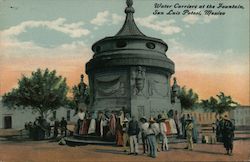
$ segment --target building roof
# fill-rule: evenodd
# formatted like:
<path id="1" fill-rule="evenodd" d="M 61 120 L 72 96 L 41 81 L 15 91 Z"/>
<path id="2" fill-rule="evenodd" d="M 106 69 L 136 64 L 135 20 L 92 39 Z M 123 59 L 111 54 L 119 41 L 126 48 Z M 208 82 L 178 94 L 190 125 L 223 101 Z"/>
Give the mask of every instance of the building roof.
<path id="1" fill-rule="evenodd" d="M 133 3 L 133 0 L 127 0 L 127 6 L 125 10 L 126 16 L 125 22 L 124 23 L 122 27 L 118 33 L 115 35 L 118 36 L 130 35 L 137 36 L 145 36 L 139 29 L 136 24 L 133 17 L 133 13 L 135 12 L 134 8 L 132 7 Z"/>
<path id="2" fill-rule="evenodd" d="M 237 109 L 250 109 L 250 105 L 240 105 L 235 108 Z"/>
<path id="3" fill-rule="evenodd" d="M 125 8 L 126 18 L 124 24 L 116 35 L 110 37 L 106 37 L 96 42 L 92 46 L 92 50 L 94 54 L 93 58 L 87 63 L 85 69 L 88 76 L 90 73 L 99 69 L 103 70 L 108 68 L 130 66 L 144 66 L 156 68 L 164 73 L 170 74 L 174 74 L 174 62 L 166 56 L 166 51 L 168 50 L 168 46 L 163 40 L 156 38 L 147 36 L 142 33 L 137 26 L 134 20 L 133 15 L 135 11 L 133 7 L 133 0 L 126 0 L 127 7 Z"/>

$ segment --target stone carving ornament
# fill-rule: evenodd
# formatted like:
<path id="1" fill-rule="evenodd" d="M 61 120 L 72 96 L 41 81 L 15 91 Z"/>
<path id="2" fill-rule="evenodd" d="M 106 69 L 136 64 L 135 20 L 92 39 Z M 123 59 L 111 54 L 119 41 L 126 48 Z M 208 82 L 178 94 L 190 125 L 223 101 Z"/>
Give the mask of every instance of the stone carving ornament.
<path id="1" fill-rule="evenodd" d="M 144 69 L 140 66 L 138 66 L 137 71 L 136 78 L 135 76 L 135 81 L 136 95 L 140 96 L 143 95 L 142 91 L 144 87 L 145 81 L 145 69 Z"/>
<path id="2" fill-rule="evenodd" d="M 151 96 L 156 96 L 167 97 L 169 95 L 168 80 L 163 81 L 155 80 L 157 79 L 152 79 L 150 80 L 149 81 L 149 86 L 148 88 L 150 97 Z"/>
<path id="3" fill-rule="evenodd" d="M 105 77 L 100 77 L 96 79 L 96 84 L 98 88 L 97 87 L 98 95 L 99 96 L 109 96 L 120 95 L 124 95 L 125 91 L 124 88 L 124 83 L 119 80 L 121 80 L 120 78 L 122 77 L 118 76 L 111 76 L 107 77 L 103 76 Z"/>

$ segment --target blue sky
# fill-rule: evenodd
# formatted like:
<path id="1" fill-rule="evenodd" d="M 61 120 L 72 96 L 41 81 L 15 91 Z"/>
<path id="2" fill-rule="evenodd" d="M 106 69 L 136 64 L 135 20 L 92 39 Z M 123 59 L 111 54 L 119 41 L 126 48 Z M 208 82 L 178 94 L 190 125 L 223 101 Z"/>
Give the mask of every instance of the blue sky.
<path id="1" fill-rule="evenodd" d="M 22 41 L 33 41 L 44 46 L 59 45 L 63 43 L 68 43 L 80 40 L 84 41 L 90 45 L 97 40 L 107 35 L 113 36 L 119 29 L 123 22 L 124 21 L 120 21 L 116 24 L 110 25 L 106 24 L 101 26 L 101 30 L 105 30 L 105 32 L 101 32 L 100 30 L 92 30 L 97 24 L 91 24 L 90 21 L 95 18 L 98 12 L 109 11 L 110 14 L 116 14 L 124 18 L 124 11 L 125 4 L 123 0 L 111 0 L 107 1 L 99 0 L 75 0 L 71 1 L 65 0 L 45 0 L 41 1 L 37 0 L 1 0 L 1 9 L 0 16 L 1 20 L 0 29 L 2 30 L 29 20 L 37 21 L 46 20 L 52 21 L 61 18 L 65 18 L 67 23 L 84 22 L 83 27 L 93 32 L 87 37 L 81 37 L 77 39 L 73 39 L 62 33 L 46 29 L 42 27 L 29 29 L 26 33 L 22 33 L 17 37 Z M 210 23 L 203 23 L 199 20 L 193 24 L 191 24 L 182 21 L 184 16 L 158 16 L 156 20 L 161 21 L 168 20 L 174 18 L 176 22 L 175 25 L 181 28 L 181 32 L 175 34 L 163 35 L 159 32 L 139 25 L 142 31 L 148 35 L 162 38 L 163 39 L 169 39 L 174 38 L 179 40 L 179 42 L 191 48 L 201 48 L 205 50 L 226 50 L 230 47 L 238 52 L 244 52 L 248 51 L 249 40 L 246 36 L 249 32 L 248 27 L 249 1 L 244 0 L 238 1 L 241 3 L 236 3 L 232 0 L 222 1 L 223 2 L 228 2 L 225 4 L 241 4 L 245 6 L 244 11 L 235 9 L 227 10 L 226 16 L 221 16 Z M 162 0 L 158 1 L 148 0 L 135 0 L 134 7 L 136 10 L 135 17 L 143 17 L 150 16 L 154 10 L 153 5 L 156 2 L 171 4 L 178 2 L 182 4 L 209 4 L 209 2 L 217 2 L 215 1 L 190 0 L 172 1 L 166 1 Z M 216 38 L 216 41 L 210 41 L 215 38 Z M 190 28 L 186 26 L 190 24 Z"/>
<path id="2" fill-rule="evenodd" d="M 16 85 L 14 83 L 10 84 L 8 80 L 3 74 L 15 73 L 15 77 L 10 78 L 13 80 L 19 77 L 21 73 L 27 73 L 39 67 L 47 67 L 56 69 L 62 74 L 68 77 L 71 82 L 75 83 L 75 77 L 71 78 L 72 71 L 79 73 L 84 70 L 84 64 L 92 57 L 91 44 L 106 36 L 113 36 L 119 31 L 125 19 L 124 8 L 126 7 L 125 0 L 0 0 L 0 64 L 2 75 L 0 75 L 1 87 L 0 94 Z M 140 29 L 145 35 L 160 38 L 167 42 L 169 46 L 168 57 L 175 61 L 177 75 L 183 72 L 195 72 L 210 75 L 214 74 L 233 75 L 230 77 L 236 77 L 236 75 L 243 75 L 245 81 L 243 85 L 249 86 L 249 58 L 249 0 L 176 0 L 134 0 L 134 5 L 135 11 L 134 17 Z M 246 8 L 242 9 L 226 9 L 226 16 L 169 16 L 165 15 L 157 16 L 153 15 L 154 9 L 154 3 L 172 4 L 179 3 L 184 5 L 189 4 L 211 4 L 218 5 L 219 2 L 227 5 L 240 4 Z M 187 84 L 189 82 L 183 79 L 183 83 Z M 235 86 L 232 82 L 228 87 Z M 247 103 L 247 98 L 243 101 Z"/>

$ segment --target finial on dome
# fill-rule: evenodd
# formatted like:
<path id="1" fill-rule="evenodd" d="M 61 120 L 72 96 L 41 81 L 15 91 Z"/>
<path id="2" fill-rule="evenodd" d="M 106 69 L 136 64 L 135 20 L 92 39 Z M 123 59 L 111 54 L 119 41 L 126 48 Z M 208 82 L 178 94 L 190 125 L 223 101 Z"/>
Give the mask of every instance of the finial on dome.
<path id="1" fill-rule="evenodd" d="M 132 7 L 133 3 L 133 0 L 127 0 L 126 3 L 128 7 Z"/>
<path id="2" fill-rule="evenodd" d="M 135 11 L 133 7 L 132 8 L 133 2 L 133 0 L 127 0 L 126 2 L 127 6 L 125 10 L 125 13 L 134 13 Z"/>

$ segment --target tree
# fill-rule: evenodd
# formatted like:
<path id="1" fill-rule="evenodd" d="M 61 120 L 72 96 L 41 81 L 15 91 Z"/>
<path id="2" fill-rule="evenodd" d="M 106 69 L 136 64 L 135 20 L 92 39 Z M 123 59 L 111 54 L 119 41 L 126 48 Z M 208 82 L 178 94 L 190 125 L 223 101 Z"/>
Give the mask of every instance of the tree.
<path id="1" fill-rule="evenodd" d="M 238 103 L 232 100 L 231 96 L 227 96 L 222 92 L 221 92 L 217 95 L 217 98 L 213 97 L 208 98 L 210 99 L 205 100 L 201 100 L 201 104 L 205 111 L 215 112 L 217 117 L 218 113 L 220 115 L 227 111 L 231 111 L 231 110 L 235 109 L 238 104 Z"/>
<path id="2" fill-rule="evenodd" d="M 18 88 L 14 88 L 11 92 L 4 94 L 3 98 L 3 102 L 6 106 L 11 107 L 23 107 L 24 109 L 28 108 L 40 113 L 38 114 L 43 118 L 46 116 L 49 110 L 53 111 L 60 107 L 60 106 L 64 106 L 67 102 L 67 94 L 68 88 L 66 84 L 66 79 L 61 76 L 57 76 L 55 70 L 51 71 L 51 72 L 46 68 L 44 71 L 40 69 L 32 73 L 30 77 L 24 76 L 18 81 Z"/>
<path id="3" fill-rule="evenodd" d="M 193 109 L 196 107 L 196 103 L 197 104 L 199 99 L 198 94 L 193 91 L 193 89 L 189 89 L 188 91 L 184 85 L 180 90 L 178 96 L 178 97 L 180 100 L 181 105 L 182 109 Z"/>

